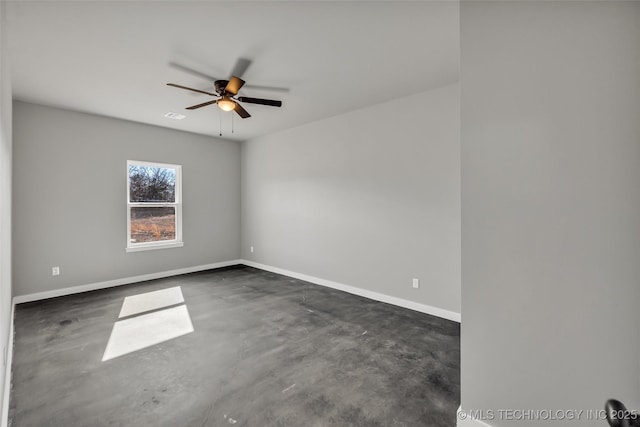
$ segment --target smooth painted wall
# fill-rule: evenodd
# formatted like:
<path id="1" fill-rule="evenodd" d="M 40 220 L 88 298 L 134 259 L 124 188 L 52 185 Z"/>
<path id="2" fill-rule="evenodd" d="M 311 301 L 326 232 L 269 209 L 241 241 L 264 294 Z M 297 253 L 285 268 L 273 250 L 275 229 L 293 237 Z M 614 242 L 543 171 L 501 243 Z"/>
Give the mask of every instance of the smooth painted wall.
<path id="1" fill-rule="evenodd" d="M 245 142 L 242 151 L 242 254 L 244 259 L 459 313 L 460 309 L 460 217 L 459 86 L 456 84 L 384 103 Z M 420 278 L 420 289 L 412 289 L 412 278 Z"/>
<path id="2" fill-rule="evenodd" d="M 13 223 L 13 266 L 15 295 L 22 295 L 237 259 L 240 254 L 240 145 L 234 142 L 125 121 L 20 102 L 14 102 Z M 184 247 L 140 252 L 126 253 L 126 200 L 127 160 L 140 160 L 182 165 L 183 191 L 183 233 Z M 61 275 L 54 277 L 51 273 L 52 266 L 60 266 Z"/>
<path id="3" fill-rule="evenodd" d="M 631 409 L 640 409 L 640 128 L 640 2 L 494 2 L 472 1 L 461 4 L 462 283 L 461 380 L 463 410 L 495 410 L 495 419 L 485 421 L 494 426 L 547 425 L 605 426 L 604 420 L 582 418 L 559 421 L 500 419 L 498 411 L 512 409 L 601 410 L 607 398 L 619 398 Z"/>
<path id="4" fill-rule="evenodd" d="M 6 361 L 5 357 L 8 348 L 9 333 L 11 318 L 12 301 L 11 266 L 11 198 L 12 150 L 12 99 L 8 60 L 8 52 L 6 28 L 6 2 L 0 2 L 0 342 L 2 363 L 0 367 L 0 401 L 3 409 L 2 420 L 4 420 L 8 409 L 8 396 L 3 396 L 4 392 Z"/>

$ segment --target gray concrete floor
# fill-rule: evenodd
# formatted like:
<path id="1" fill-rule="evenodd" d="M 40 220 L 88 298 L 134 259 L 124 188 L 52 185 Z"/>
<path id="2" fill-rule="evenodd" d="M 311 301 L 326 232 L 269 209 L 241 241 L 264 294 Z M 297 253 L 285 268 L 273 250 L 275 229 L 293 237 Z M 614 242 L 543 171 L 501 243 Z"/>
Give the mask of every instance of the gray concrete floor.
<path id="1" fill-rule="evenodd" d="M 252 268 L 237 266 L 19 305 L 15 312 L 15 341 L 10 412 L 11 426 L 337 426 L 455 426 L 460 397 L 460 324 Z M 107 361 L 100 361 L 125 297 L 180 285 L 195 332 Z"/>

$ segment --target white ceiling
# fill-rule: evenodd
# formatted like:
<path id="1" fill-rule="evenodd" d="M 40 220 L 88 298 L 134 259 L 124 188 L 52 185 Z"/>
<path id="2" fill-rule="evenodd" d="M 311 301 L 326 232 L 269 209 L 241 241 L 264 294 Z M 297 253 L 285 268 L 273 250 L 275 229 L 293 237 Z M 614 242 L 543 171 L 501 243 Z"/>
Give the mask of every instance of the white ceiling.
<path id="1" fill-rule="evenodd" d="M 341 1 L 288 1 L 282 2 L 208 1 L 53 1 L 37 2 L 24 0 L 7 3 L 9 45 L 14 98 L 22 100 L 215 136 L 219 134 L 221 118 L 224 138 L 243 140 L 285 129 L 396 98 L 446 85 L 458 81 L 459 57 L 458 1 Z M 172 62 L 218 78 L 227 78 L 239 56 L 254 61 L 242 78 L 249 84 L 290 88 L 286 93 L 243 88 L 239 95 L 283 100 L 283 108 L 242 104 L 253 116 L 247 119 L 234 118 L 235 134 L 230 133 L 232 113 L 222 113 L 215 105 L 192 111 L 183 108 L 214 98 L 166 86 L 168 81 L 213 92 L 212 82 L 171 66 Z M 188 118 L 178 121 L 163 117 L 169 111 L 185 114 Z"/>

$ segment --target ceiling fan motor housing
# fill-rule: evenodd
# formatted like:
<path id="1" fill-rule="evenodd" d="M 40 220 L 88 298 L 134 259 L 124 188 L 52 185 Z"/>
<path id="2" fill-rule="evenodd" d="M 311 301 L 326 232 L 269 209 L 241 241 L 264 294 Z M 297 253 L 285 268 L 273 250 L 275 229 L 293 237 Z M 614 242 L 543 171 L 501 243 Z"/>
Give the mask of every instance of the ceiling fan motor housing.
<path id="1" fill-rule="evenodd" d="M 216 80 L 214 83 L 215 91 L 221 95 L 223 95 L 225 91 L 225 89 L 229 82 L 228 80 Z"/>

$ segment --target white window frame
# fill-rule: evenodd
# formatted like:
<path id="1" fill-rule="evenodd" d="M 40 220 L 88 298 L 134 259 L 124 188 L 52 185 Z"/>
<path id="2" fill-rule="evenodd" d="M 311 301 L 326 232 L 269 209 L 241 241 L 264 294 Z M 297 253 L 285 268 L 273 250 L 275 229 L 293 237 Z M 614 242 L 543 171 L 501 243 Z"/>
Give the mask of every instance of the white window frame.
<path id="1" fill-rule="evenodd" d="M 183 247 L 184 243 L 182 239 L 182 178 L 181 165 L 132 160 L 128 160 L 126 171 L 127 193 L 126 197 L 127 201 L 127 240 L 126 252 L 134 252 L 161 249 L 168 248 Z M 130 183 L 129 170 L 131 165 L 140 166 L 176 169 L 175 196 L 175 202 L 171 203 L 130 202 Z M 153 242 L 131 243 L 131 207 L 166 207 L 168 206 L 175 207 L 175 239 Z"/>

